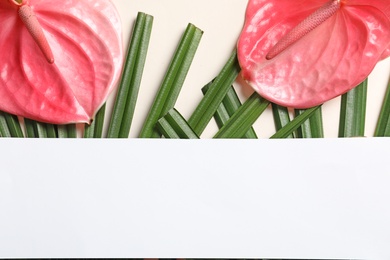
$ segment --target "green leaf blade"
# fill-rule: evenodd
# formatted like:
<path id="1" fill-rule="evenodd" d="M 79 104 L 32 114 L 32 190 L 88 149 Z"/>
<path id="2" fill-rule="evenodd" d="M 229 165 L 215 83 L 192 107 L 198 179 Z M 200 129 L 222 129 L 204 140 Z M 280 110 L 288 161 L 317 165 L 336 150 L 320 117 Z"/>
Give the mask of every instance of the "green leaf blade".
<path id="1" fill-rule="evenodd" d="M 216 134 L 213 138 L 242 138 L 252 126 L 259 117 L 266 109 L 269 106 L 270 102 L 261 97 L 255 92 L 247 99 L 244 103 L 232 116 L 229 120 Z"/>
<path id="2" fill-rule="evenodd" d="M 4 114 L 9 131 L 10 131 L 11 137 L 18 138 L 23 138 L 24 136 L 18 117 L 16 115 L 12 115 L 8 113 L 4 113 Z"/>
<path id="3" fill-rule="evenodd" d="M 219 74 L 211 84 L 207 92 L 194 111 L 188 121 L 193 130 L 200 136 L 216 112 L 218 108 L 222 102 L 228 91 L 231 86 L 237 77 L 240 71 L 240 67 L 237 58 L 237 53 L 235 49 Z"/>
<path id="4" fill-rule="evenodd" d="M 387 87 L 382 105 L 378 119 L 374 134 L 375 137 L 389 137 L 390 135 L 390 82 L 389 82 Z"/>
<path id="5" fill-rule="evenodd" d="M 315 106 L 317 107 L 310 108 L 305 110 L 304 112 L 297 116 L 282 128 L 269 138 L 273 139 L 276 139 L 287 138 L 296 130 L 308 119 L 322 106 Z"/>
<path id="6" fill-rule="evenodd" d="M 52 124 L 45 124 L 46 130 L 46 134 L 47 136 L 45 137 L 50 138 L 57 138 L 57 133 L 56 126 Z"/>
<path id="7" fill-rule="evenodd" d="M 310 118 L 303 122 L 301 126 L 298 127 L 296 137 L 299 138 L 324 138 L 323 122 L 322 117 L 322 110 L 320 106 L 311 116 Z M 305 112 L 306 109 L 296 109 L 295 111 L 295 115 L 297 116 Z"/>
<path id="8" fill-rule="evenodd" d="M 231 86 L 222 102 L 217 109 L 214 115 L 214 118 L 220 130 L 228 121 L 231 117 L 242 105 L 242 104 L 233 86 Z M 255 131 L 254 130 L 252 126 L 248 131 L 243 137 L 243 138 L 250 139 L 256 139 L 258 138 Z M 211 84 L 210 82 L 209 84 L 202 88 L 203 95 L 204 94 L 206 94 Z"/>
<path id="9" fill-rule="evenodd" d="M 346 93 L 347 94 L 342 95 L 340 112 L 339 131 L 338 137 L 363 137 L 365 132 L 366 103 L 367 101 L 367 86 L 368 81 L 367 79 L 353 89 Z"/>
<path id="10" fill-rule="evenodd" d="M 84 129 L 84 138 L 102 138 L 105 116 L 106 106 L 106 102 L 98 111 L 96 114 L 95 118 L 90 125 L 85 124 Z"/>
<path id="11" fill-rule="evenodd" d="M 117 95 L 116 97 L 107 135 L 108 138 L 127 138 L 129 134 L 131 126 L 142 77 L 143 71 L 145 64 L 153 23 L 153 17 L 144 13 L 139 12 L 136 20 L 129 45 L 127 54 Z M 94 131 L 91 130 L 92 133 L 87 133 L 90 137 L 95 135 Z"/>
<path id="12" fill-rule="evenodd" d="M 203 31 L 191 24 L 190 23 L 187 27 L 176 51 L 162 83 L 157 94 L 140 133 L 139 138 L 156 138 L 160 137 L 160 133 L 157 131 L 156 126 L 157 121 L 167 113 L 171 109 L 173 109 L 182 87 L 185 79 L 190 67 L 203 34 Z"/>
<path id="13" fill-rule="evenodd" d="M 180 113 L 175 109 L 171 109 L 163 118 L 159 119 L 157 123 L 157 127 L 161 133 L 162 133 L 165 138 L 169 138 L 192 139 L 199 139 L 199 137 L 193 130 L 189 125 L 188 123 Z"/>
<path id="14" fill-rule="evenodd" d="M 276 131 L 278 131 L 281 129 L 291 121 L 289 113 L 288 108 L 272 103 L 272 111 L 275 127 Z M 295 135 L 291 134 L 286 138 L 294 138 L 294 136 Z"/>
<path id="15" fill-rule="evenodd" d="M 11 133 L 8 126 L 6 118 L 6 113 L 4 112 L 0 112 L 0 133 L 2 137 L 8 138 L 12 137 Z"/>
<path id="16" fill-rule="evenodd" d="M 38 138 L 38 135 L 35 123 L 35 121 L 26 118 L 25 117 L 24 122 L 26 133 L 26 137 L 29 138 Z"/>

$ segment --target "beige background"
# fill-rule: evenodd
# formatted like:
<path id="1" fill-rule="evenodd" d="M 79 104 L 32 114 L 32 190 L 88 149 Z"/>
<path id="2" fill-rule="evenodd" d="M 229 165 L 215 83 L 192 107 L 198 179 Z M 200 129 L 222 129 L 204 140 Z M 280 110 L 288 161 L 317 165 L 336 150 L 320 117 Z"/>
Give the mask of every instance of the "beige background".
<path id="1" fill-rule="evenodd" d="M 218 74 L 234 47 L 243 24 L 246 5 L 247 1 L 239 0 L 200 0 L 196 1 L 168 0 L 161 1 L 153 0 L 114 0 L 122 18 L 124 33 L 124 41 L 127 45 L 130 32 L 138 11 L 145 12 L 155 17 L 153 31 L 146 65 L 130 137 L 137 137 L 144 119 L 153 100 L 177 44 L 188 23 L 192 23 L 204 31 L 203 37 L 187 79 L 177 102 L 176 108 L 187 118 L 188 118 L 202 97 L 200 89 Z M 369 79 L 368 101 L 366 129 L 366 136 L 372 136 L 376 123 L 384 92 L 386 88 L 390 70 L 390 59 L 379 63 Z M 324 129 L 326 137 L 337 137 L 339 114 L 339 97 L 326 103 L 323 107 Z M 267 110 L 260 118 L 255 125 L 259 137 L 266 138 L 274 133 L 271 110 Z M 212 122 L 201 137 L 212 137 L 217 129 Z M 236 84 L 242 98 L 245 99 L 252 91 L 246 87 L 242 88 Z"/>

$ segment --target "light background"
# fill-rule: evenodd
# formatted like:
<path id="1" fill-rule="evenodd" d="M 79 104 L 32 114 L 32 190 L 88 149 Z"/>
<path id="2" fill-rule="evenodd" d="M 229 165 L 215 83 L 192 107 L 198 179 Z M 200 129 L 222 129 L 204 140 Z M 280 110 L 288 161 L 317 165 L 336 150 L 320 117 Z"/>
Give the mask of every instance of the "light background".
<path id="1" fill-rule="evenodd" d="M 154 16 L 154 25 L 147 59 L 130 137 L 137 137 L 150 107 L 181 36 L 189 22 L 205 31 L 194 60 L 175 107 L 188 119 L 202 97 L 201 88 L 216 76 L 227 60 L 234 48 L 243 25 L 247 0 L 214 0 L 210 1 L 204 0 L 193 1 L 171 0 L 158 1 L 154 0 L 114 0 L 123 21 L 124 39 L 125 47 L 127 45 L 136 16 L 139 11 L 147 13 Z M 374 131 L 390 73 L 390 59 L 379 63 L 369 79 L 366 122 L 366 136 L 373 136 Z M 337 137 L 340 103 L 340 97 L 323 104 L 324 133 L 326 137 Z M 269 108 L 259 119 L 254 126 L 259 137 L 268 139 L 275 131 L 271 112 Z M 236 82 L 236 89 L 244 101 L 251 93 L 251 89 Z M 218 131 L 213 120 L 202 136 L 204 138 L 212 137 Z"/>

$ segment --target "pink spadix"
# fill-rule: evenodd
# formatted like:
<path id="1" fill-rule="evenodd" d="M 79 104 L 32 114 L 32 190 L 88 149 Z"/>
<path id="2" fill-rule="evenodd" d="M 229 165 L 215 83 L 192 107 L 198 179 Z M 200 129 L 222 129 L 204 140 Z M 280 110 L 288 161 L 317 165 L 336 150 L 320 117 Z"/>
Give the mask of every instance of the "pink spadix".
<path id="1" fill-rule="evenodd" d="M 19 15 L 26 26 L 26 27 L 41 50 L 45 57 L 49 63 L 53 63 L 54 59 L 53 54 L 45 36 L 41 27 L 35 15 L 29 6 L 25 5 L 24 5 L 19 8 Z"/>
<path id="2" fill-rule="evenodd" d="M 22 21 L 41 50 L 43 54 L 49 63 L 53 63 L 54 59 L 52 51 L 48 43 L 41 26 L 35 14 L 31 8 L 27 3 L 27 0 L 20 1 L 20 3 L 14 0 L 10 0 L 10 3 L 15 5 L 18 9 L 18 13 Z"/>
<path id="3" fill-rule="evenodd" d="M 0 5 L 0 60 L 0 110 L 20 116 L 39 121 L 57 124 L 84 122 L 90 122 L 97 111 L 103 104 L 115 86 L 121 71 L 123 60 L 123 54 L 121 24 L 119 15 L 113 3 L 109 0 L 7 0 L 1 0 Z"/>
<path id="4" fill-rule="evenodd" d="M 317 105 L 344 93 L 356 86 L 368 76 L 375 66 L 377 62 L 389 55 L 390 31 L 390 2 L 386 0 L 375 0 L 371 1 L 357 0 L 250 0 L 247 8 L 245 24 L 238 42 L 238 57 L 242 70 L 242 77 L 262 96 L 277 104 L 297 108 L 306 108 Z"/>
<path id="5" fill-rule="evenodd" d="M 335 14 L 340 7 L 340 0 L 334 0 L 327 3 L 323 6 L 310 15 L 301 22 L 289 32 L 279 41 L 277 43 L 269 52 L 266 57 L 267 59 L 271 59 L 283 51 L 291 45 L 303 37 L 308 33 L 313 30 L 333 15 Z"/>

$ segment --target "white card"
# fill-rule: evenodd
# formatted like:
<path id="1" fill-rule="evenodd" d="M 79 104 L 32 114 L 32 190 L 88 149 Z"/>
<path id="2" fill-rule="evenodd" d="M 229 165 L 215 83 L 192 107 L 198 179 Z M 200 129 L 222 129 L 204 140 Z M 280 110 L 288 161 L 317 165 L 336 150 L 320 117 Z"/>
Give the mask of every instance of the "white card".
<path id="1" fill-rule="evenodd" d="M 276 140 L 213 140 L 187 141 L 130 139 L 126 140 L 20 140 L 1 139 L 0 204 L 0 257 L 141 257 L 243 258 L 376 259 L 390 259 L 390 224 L 389 184 L 390 175 L 387 169 L 389 139 Z"/>

